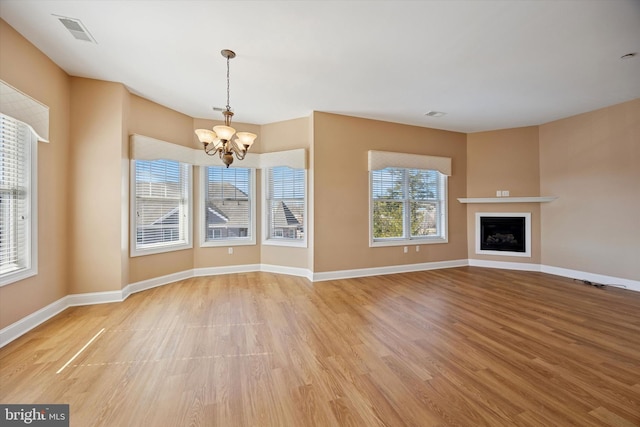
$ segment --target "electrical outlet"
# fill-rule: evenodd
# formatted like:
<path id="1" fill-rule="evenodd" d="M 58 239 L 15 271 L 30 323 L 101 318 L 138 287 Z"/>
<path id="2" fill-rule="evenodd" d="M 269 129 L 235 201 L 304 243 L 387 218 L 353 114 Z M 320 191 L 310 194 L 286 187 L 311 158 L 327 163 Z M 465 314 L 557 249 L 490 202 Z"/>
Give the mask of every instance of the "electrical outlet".
<path id="1" fill-rule="evenodd" d="M 228 250 L 228 254 L 231 255 L 232 255 L 234 251 L 232 247 L 229 247 Z"/>
<path id="2" fill-rule="evenodd" d="M 420 251 L 420 246 L 418 245 L 415 246 L 415 251 L 418 252 Z"/>
<path id="3" fill-rule="evenodd" d="M 404 246 L 404 253 L 408 253 L 408 247 L 406 246 Z"/>

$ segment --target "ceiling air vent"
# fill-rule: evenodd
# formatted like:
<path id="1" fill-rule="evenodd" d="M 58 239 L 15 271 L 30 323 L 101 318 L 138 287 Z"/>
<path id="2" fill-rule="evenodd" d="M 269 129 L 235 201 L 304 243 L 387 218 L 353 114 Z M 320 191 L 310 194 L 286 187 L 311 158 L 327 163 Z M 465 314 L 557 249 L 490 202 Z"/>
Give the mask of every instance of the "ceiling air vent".
<path id="1" fill-rule="evenodd" d="M 433 111 L 429 111 L 425 113 L 425 116 L 437 118 L 437 117 L 441 117 L 447 114 L 443 112 Z"/>
<path id="2" fill-rule="evenodd" d="M 72 18 L 58 16 L 54 15 L 67 29 L 72 35 L 75 39 L 89 42 L 93 43 L 97 43 L 83 24 L 80 20 Z"/>

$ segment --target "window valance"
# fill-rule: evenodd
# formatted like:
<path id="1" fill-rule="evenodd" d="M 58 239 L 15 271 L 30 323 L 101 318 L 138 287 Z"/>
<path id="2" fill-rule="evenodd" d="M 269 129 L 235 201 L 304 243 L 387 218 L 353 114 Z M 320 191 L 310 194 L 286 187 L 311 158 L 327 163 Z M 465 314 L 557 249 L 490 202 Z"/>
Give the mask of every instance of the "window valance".
<path id="1" fill-rule="evenodd" d="M 131 158 L 138 160 L 171 160 L 189 164 L 194 164 L 194 149 L 164 141 L 141 135 L 135 134 L 130 136 L 131 146 Z"/>
<path id="2" fill-rule="evenodd" d="M 451 175 L 451 158 L 403 153 L 379 151 L 370 150 L 368 153 L 368 171 L 381 170 L 389 167 L 413 169 L 432 170 L 437 170 L 443 174 L 449 176 Z"/>
<path id="3" fill-rule="evenodd" d="M 286 166 L 295 169 L 307 169 L 306 154 L 306 149 L 296 149 L 285 151 L 266 153 L 260 154 L 260 168 L 270 168 L 282 166 Z"/>
<path id="4" fill-rule="evenodd" d="M 132 159 L 143 160 L 156 160 L 161 159 L 172 160 L 199 166 L 222 166 L 220 159 L 216 156 L 208 156 L 200 149 L 191 148 L 165 141 L 133 133 L 130 137 L 130 154 Z M 245 159 L 238 162 L 237 166 L 241 167 L 258 169 L 279 166 L 286 166 L 299 169 L 306 169 L 306 149 L 295 149 L 285 151 L 261 154 L 253 153 L 247 153 Z"/>
<path id="5" fill-rule="evenodd" d="M 44 142 L 49 142 L 49 107 L 37 101 L 1 80 L 0 81 L 0 113 L 7 115 L 28 125 L 35 134 L 38 140 Z"/>

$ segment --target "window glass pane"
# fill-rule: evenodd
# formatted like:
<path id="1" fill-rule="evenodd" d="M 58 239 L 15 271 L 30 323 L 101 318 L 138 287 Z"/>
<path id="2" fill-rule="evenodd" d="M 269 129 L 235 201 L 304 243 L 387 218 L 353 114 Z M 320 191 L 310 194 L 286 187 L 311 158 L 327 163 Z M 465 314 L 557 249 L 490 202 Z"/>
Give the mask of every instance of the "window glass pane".
<path id="1" fill-rule="evenodd" d="M 413 200 L 437 200 L 439 197 L 439 172 L 434 170 L 417 170 L 413 169 L 408 171 L 409 175 L 409 198 Z"/>
<path id="2" fill-rule="evenodd" d="M 387 199 L 402 200 L 405 194 L 404 179 L 405 170 L 401 169 L 386 168 L 386 169 L 374 171 L 372 173 L 372 183 L 373 199 Z"/>
<path id="3" fill-rule="evenodd" d="M 189 182 L 189 165 L 169 160 L 135 160 L 136 239 L 136 249 L 144 249 L 187 244 L 189 240 L 188 231 L 189 211 L 188 213 L 190 187 Z"/>
<path id="4" fill-rule="evenodd" d="M 437 235 L 440 215 L 439 216 L 438 203 L 432 202 L 411 202 L 410 206 L 411 224 L 411 237 L 420 237 Z"/>
<path id="5" fill-rule="evenodd" d="M 391 168 L 371 172 L 372 223 L 371 223 L 373 239 L 379 241 L 395 239 L 445 238 L 445 214 L 442 210 L 445 206 L 446 194 L 444 193 L 446 177 L 436 170 L 427 170 Z"/>
<path id="6" fill-rule="evenodd" d="M 205 241 L 211 241 L 242 238 L 251 239 L 251 182 L 252 170 L 247 168 L 206 167 L 205 198 Z"/>
<path id="7" fill-rule="evenodd" d="M 269 208 L 267 226 L 267 239 L 283 239 L 300 240 L 304 239 L 305 227 L 304 220 L 305 198 L 305 170 L 286 167 L 276 167 L 268 170 L 267 177 L 267 201 Z"/>
<path id="8" fill-rule="evenodd" d="M 373 206 L 373 234 L 374 238 L 401 238 L 404 236 L 403 227 L 403 221 L 404 215 L 403 202 L 387 201 L 374 201 Z"/>
<path id="9" fill-rule="evenodd" d="M 31 131 L 27 125 L 6 115 L 0 115 L 0 275 L 8 274 L 31 268 L 31 252 L 30 247 L 31 219 L 30 215 L 31 201 L 31 146 L 32 140 Z"/>

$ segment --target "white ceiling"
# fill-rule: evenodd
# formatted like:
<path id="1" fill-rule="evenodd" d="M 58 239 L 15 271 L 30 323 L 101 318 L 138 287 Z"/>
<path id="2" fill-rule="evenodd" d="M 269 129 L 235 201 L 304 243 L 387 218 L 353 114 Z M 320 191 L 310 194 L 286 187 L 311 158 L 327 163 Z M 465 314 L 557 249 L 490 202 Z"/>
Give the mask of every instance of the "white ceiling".
<path id="1" fill-rule="evenodd" d="M 134 93 L 195 118 L 222 119 L 211 107 L 226 105 L 226 63 L 219 51 L 228 47 L 238 54 L 231 62 L 231 104 L 238 122 L 265 124 L 309 115 L 314 110 L 464 132 L 536 125 L 640 97 L 640 56 L 622 61 L 621 55 L 640 51 L 640 0 L 398 1 L 118 1 L 0 0 L 0 16 L 70 75 L 121 82 Z M 75 40 L 53 14 L 82 20 L 98 44 Z M 448 113 L 442 118 L 425 117 L 429 109 Z"/>

